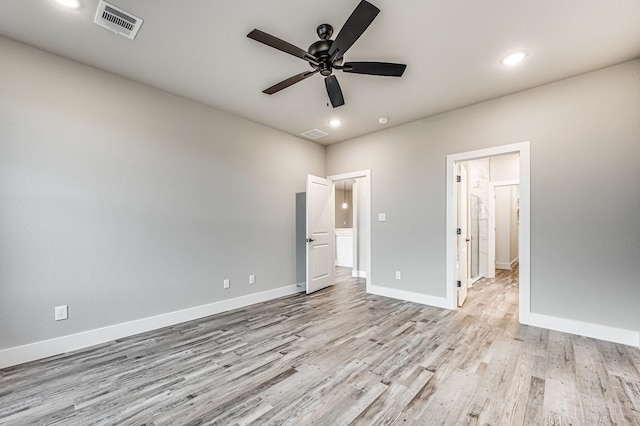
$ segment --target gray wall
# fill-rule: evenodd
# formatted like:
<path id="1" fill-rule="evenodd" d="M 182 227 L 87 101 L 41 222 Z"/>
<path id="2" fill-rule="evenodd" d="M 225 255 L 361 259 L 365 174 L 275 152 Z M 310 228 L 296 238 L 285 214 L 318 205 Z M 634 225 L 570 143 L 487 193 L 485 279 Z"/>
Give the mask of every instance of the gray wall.
<path id="1" fill-rule="evenodd" d="M 445 297 L 445 155 L 527 140 L 531 142 L 531 298 L 532 312 L 634 330 L 640 326 L 640 220 L 640 61 L 637 60 L 393 128 L 332 146 L 327 149 L 327 171 L 330 175 L 365 169 L 372 169 L 372 216 L 385 211 L 387 222 L 372 222 L 372 282 L 376 285 Z M 394 280 L 394 270 L 402 270 L 402 281 Z"/>
<path id="2" fill-rule="evenodd" d="M 640 61 L 635 61 L 419 121 L 329 147 L 325 148 L 259 125 L 8 40 L 0 37 L 2 72 L 0 80 L 0 323 L 0 349 L 11 347 L 293 284 L 296 280 L 295 194 L 304 191 L 306 173 L 323 176 L 372 168 L 372 216 L 387 212 L 387 222 L 372 221 L 372 282 L 379 285 L 439 296 L 445 296 L 445 155 L 526 140 L 531 140 L 532 251 L 531 294 L 533 312 L 636 330 L 640 321 L 640 221 Z M 53 306 L 69 304 L 70 320 L 53 322 Z M 256 273 L 257 283 L 249 288 L 247 275 Z M 222 290 L 222 279 L 231 278 L 231 289 Z M 394 270 L 402 270 L 402 281 L 394 280 Z"/>
<path id="3" fill-rule="evenodd" d="M 11 347 L 289 285 L 296 284 L 295 225 L 296 192 L 305 192 L 306 173 L 325 176 L 325 152 L 324 147 L 204 106 L 41 51 L 0 37 L 1 76 L 0 81 L 0 325 L 0 349 Z M 54 322 L 54 305 L 69 304 L 70 320 Z M 223 278 L 231 278 L 231 289 L 222 290 Z M 248 286 L 248 274 L 256 274 L 256 285 Z"/>
<path id="4" fill-rule="evenodd" d="M 306 237 L 306 192 L 296 193 L 296 231 L 295 235 L 296 241 L 296 283 L 299 287 L 299 291 L 306 291 L 306 250 L 307 246 Z"/>

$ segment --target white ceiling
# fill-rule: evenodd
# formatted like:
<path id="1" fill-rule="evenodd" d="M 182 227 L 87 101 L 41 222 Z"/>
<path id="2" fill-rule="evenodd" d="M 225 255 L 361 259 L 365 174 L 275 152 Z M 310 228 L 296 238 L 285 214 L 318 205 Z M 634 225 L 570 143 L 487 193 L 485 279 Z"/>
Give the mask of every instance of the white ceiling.
<path id="1" fill-rule="evenodd" d="M 369 28 L 345 55 L 345 61 L 375 60 L 408 64 L 403 78 L 379 77 L 336 72 L 347 104 L 335 109 L 328 107 L 323 79 L 318 74 L 271 96 L 260 91 L 284 79 L 309 69 L 308 63 L 245 37 L 255 27 L 305 49 L 317 39 L 315 28 L 323 22 L 335 26 L 335 36 L 360 0 L 301 1 L 297 0 L 112 0 L 113 4 L 145 20 L 134 42 L 93 24 L 98 0 L 83 0 L 80 10 L 68 10 L 51 0 L 1 0 L 0 5 L 0 34 L 72 59 L 229 112 L 297 136 L 315 127 L 330 134 L 317 142 L 331 144 L 385 128 L 640 57 L 640 0 L 370 0 L 382 11 Z M 530 54 L 517 68 L 506 68 L 498 63 L 505 54 L 522 48 Z M 327 122 L 334 117 L 344 121 L 340 129 L 332 129 Z M 382 127 L 376 118 L 388 115 L 389 123 Z"/>

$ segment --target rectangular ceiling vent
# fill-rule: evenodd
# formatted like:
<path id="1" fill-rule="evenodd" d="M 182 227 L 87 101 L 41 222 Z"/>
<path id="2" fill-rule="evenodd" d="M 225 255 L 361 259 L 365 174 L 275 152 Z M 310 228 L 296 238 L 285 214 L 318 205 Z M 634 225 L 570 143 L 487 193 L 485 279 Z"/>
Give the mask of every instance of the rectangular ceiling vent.
<path id="1" fill-rule="evenodd" d="M 301 134 L 303 136 L 313 140 L 321 138 L 328 135 L 328 133 L 322 131 L 317 129 L 313 129 L 305 132 Z"/>
<path id="2" fill-rule="evenodd" d="M 101 0 L 94 20 L 96 24 L 133 40 L 143 22 L 143 20 L 113 5 Z"/>

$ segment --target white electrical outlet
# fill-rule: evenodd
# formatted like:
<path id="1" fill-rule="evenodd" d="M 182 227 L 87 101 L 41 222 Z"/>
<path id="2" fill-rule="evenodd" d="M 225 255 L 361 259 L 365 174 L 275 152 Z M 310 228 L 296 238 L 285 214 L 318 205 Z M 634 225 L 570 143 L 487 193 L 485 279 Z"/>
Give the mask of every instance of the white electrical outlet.
<path id="1" fill-rule="evenodd" d="M 249 275 L 249 284 L 255 284 L 255 275 L 251 274 L 253 275 Z"/>
<path id="2" fill-rule="evenodd" d="M 401 272 L 399 271 L 395 271 L 395 279 L 397 280 L 401 280 Z"/>
<path id="3" fill-rule="evenodd" d="M 65 320 L 68 319 L 68 306 L 66 305 L 63 305 L 55 307 L 55 321 Z"/>
<path id="4" fill-rule="evenodd" d="M 228 289 L 230 286 L 230 280 L 228 279 L 224 279 L 223 283 L 223 287 L 224 289 Z"/>

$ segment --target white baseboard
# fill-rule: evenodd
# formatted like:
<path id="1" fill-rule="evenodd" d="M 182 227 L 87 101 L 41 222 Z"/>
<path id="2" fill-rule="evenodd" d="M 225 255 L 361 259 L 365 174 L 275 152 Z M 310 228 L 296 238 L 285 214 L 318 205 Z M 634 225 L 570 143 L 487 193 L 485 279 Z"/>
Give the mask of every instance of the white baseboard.
<path id="1" fill-rule="evenodd" d="M 520 317 L 520 323 L 538 327 L 597 339 L 636 347 L 640 347 L 640 331 L 635 331 L 574 320 L 533 313 L 528 313 L 525 318 Z"/>
<path id="2" fill-rule="evenodd" d="M 478 277 L 472 278 L 470 279 L 468 283 L 468 287 L 471 288 L 473 287 L 473 283 L 474 284 L 478 281 L 484 277 L 481 275 L 476 276 Z"/>
<path id="3" fill-rule="evenodd" d="M 557 331 L 623 344 L 636 347 L 640 347 L 640 331 L 636 331 L 573 320 L 538 314 L 528 313 L 524 318 L 520 317 L 520 322 L 524 324 Z M 432 296 L 413 292 L 372 285 L 368 290 L 369 293 L 391 298 L 413 302 L 446 309 L 450 309 L 447 299 L 443 297 Z"/>
<path id="4" fill-rule="evenodd" d="M 434 296 L 402 290 L 378 286 L 373 285 L 368 288 L 369 293 L 386 297 L 412 302 L 441 308 L 450 309 L 450 305 L 446 297 L 440 297 Z"/>
<path id="5" fill-rule="evenodd" d="M 367 276 L 366 271 L 360 271 L 352 270 L 352 277 L 357 278 L 365 278 L 366 280 Z"/>
<path id="6" fill-rule="evenodd" d="M 495 267 L 497 269 L 508 270 L 512 270 L 519 262 L 519 257 L 516 257 L 516 258 L 509 262 L 497 262 L 496 260 Z"/>
<path id="7" fill-rule="evenodd" d="M 281 297 L 298 293 L 300 289 L 295 284 L 293 285 L 194 307 L 124 323 L 117 324 L 101 328 L 11 348 L 0 350 L 0 368 L 3 368 L 60 354 L 153 330 L 197 319 Z"/>

